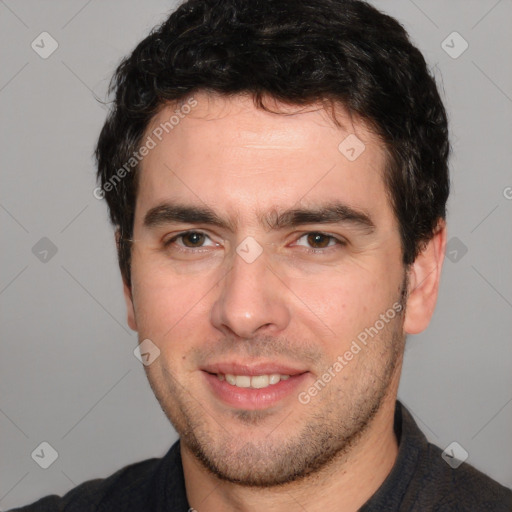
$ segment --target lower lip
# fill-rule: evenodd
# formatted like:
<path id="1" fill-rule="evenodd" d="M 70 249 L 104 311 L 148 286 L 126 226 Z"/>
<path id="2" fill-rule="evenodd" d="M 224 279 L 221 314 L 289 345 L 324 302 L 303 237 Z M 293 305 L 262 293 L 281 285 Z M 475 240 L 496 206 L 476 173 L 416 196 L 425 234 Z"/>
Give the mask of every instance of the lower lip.
<path id="1" fill-rule="evenodd" d="M 291 376 L 286 380 L 281 380 L 277 383 L 261 389 L 247 388 L 242 388 L 229 384 L 226 380 L 220 381 L 217 376 L 203 371 L 207 381 L 216 396 L 225 403 L 236 408 L 248 410 L 255 410 L 267 408 L 277 404 L 281 400 L 289 396 L 301 386 L 307 377 L 307 372 L 302 374 Z"/>

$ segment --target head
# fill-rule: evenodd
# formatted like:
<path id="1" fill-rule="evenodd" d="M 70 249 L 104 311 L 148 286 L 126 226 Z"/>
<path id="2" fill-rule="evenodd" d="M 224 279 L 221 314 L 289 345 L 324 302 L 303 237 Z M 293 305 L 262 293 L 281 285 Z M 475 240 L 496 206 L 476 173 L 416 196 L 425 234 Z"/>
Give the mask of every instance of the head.
<path id="1" fill-rule="evenodd" d="M 313 7 L 303 0 L 188 0 L 146 38 L 118 67 L 111 86 L 116 98 L 97 144 L 98 175 L 114 226 L 130 326 L 159 349 L 159 356 L 145 369 L 156 396 L 189 451 L 217 477 L 244 485 L 272 486 L 306 477 L 348 452 L 365 433 L 383 404 L 396 394 L 406 334 L 424 331 L 433 313 L 444 252 L 449 148 L 446 115 L 433 79 L 422 56 L 398 22 L 360 1 L 320 0 Z M 276 385 L 248 375 L 290 374 Z M 226 382 L 224 374 L 238 374 L 235 386 Z M 249 381 L 253 387 L 269 385 L 256 392 L 243 388 Z"/>

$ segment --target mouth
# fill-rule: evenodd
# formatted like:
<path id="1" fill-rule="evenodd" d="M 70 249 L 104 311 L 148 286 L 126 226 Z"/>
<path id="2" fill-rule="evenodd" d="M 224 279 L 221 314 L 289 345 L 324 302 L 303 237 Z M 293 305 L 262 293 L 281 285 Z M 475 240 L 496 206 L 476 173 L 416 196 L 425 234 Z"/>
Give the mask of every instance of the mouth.
<path id="1" fill-rule="evenodd" d="M 210 375 L 216 375 L 219 381 L 225 381 L 229 384 L 241 388 L 263 389 L 278 384 L 280 381 L 289 379 L 291 375 L 277 373 L 258 375 L 251 376 L 249 375 L 239 375 L 218 373 Z"/>
<path id="2" fill-rule="evenodd" d="M 266 408 L 276 405 L 288 397 L 302 385 L 309 371 L 291 367 L 287 365 L 280 365 L 273 363 L 249 364 L 227 363 L 219 363 L 201 369 L 210 390 L 217 399 L 226 404 L 239 409 L 253 410 Z"/>

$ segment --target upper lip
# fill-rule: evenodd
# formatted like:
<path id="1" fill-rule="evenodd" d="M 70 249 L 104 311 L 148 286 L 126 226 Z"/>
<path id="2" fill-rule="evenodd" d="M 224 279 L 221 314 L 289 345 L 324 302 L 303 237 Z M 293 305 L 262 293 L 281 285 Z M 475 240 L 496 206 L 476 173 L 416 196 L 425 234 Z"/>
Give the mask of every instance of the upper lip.
<path id="1" fill-rule="evenodd" d="M 274 362 L 245 363 L 233 362 L 220 362 L 206 365 L 200 369 L 209 373 L 218 374 L 244 375 L 253 376 L 269 374 L 294 375 L 305 373 L 307 370 L 298 369 L 288 365 Z"/>

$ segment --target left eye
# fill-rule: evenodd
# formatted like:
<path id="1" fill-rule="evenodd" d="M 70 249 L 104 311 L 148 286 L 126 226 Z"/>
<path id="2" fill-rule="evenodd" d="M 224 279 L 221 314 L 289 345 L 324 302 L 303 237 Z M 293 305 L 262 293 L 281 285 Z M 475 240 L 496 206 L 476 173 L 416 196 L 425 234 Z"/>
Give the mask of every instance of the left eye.
<path id="1" fill-rule="evenodd" d="M 342 242 L 334 237 L 320 232 L 312 232 L 304 235 L 299 238 L 297 242 L 296 245 L 306 245 L 298 242 L 304 239 L 307 245 L 308 244 L 310 248 L 317 249 L 322 249 L 338 244 L 342 244 Z"/>

